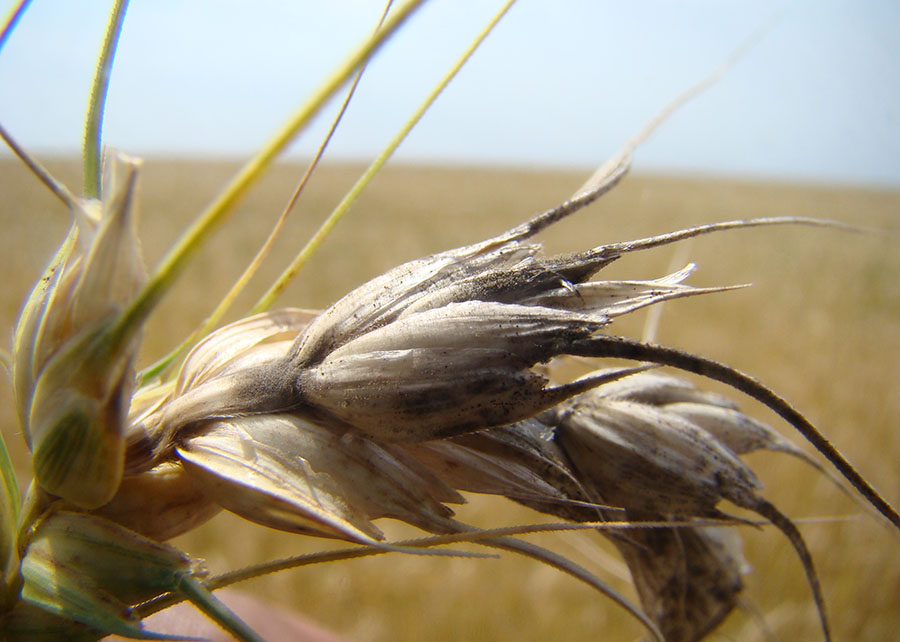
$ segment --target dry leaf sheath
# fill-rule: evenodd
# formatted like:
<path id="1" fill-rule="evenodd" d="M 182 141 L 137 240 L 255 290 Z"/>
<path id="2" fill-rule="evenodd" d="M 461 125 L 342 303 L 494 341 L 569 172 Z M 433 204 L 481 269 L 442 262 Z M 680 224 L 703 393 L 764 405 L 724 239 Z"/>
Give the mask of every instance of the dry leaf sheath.
<path id="1" fill-rule="evenodd" d="M 72 227 L 22 309 L 10 358 L 17 415 L 31 454 L 34 478 L 22 502 L 3 448 L 0 637 L 17 640 L 98 639 L 108 634 L 156 639 L 140 619 L 163 605 L 188 598 L 240 640 L 260 639 L 211 593 L 225 582 L 207 578 L 202 564 L 164 542 L 199 526 L 223 509 L 266 527 L 357 544 L 345 557 L 392 552 L 420 552 L 447 542 L 469 541 L 539 559 L 586 582 L 631 612 L 657 640 L 700 641 L 739 604 L 746 564 L 727 503 L 756 513 L 787 536 L 804 566 L 825 638 L 831 639 L 825 603 L 811 556 L 795 524 L 761 495 L 761 484 L 741 455 L 758 450 L 782 451 L 825 469 L 774 429 L 742 413 L 734 402 L 657 368 L 665 365 L 715 379 L 760 400 L 798 429 L 854 488 L 887 520 L 900 529 L 899 515 L 796 409 L 751 377 L 700 356 L 615 335 L 617 317 L 673 299 L 716 294 L 731 287 L 699 288 L 686 284 L 694 265 L 651 280 L 603 279 L 605 268 L 625 255 L 706 234 L 764 225 L 838 225 L 797 217 L 729 221 L 636 240 L 596 245 L 572 254 L 545 255 L 534 236 L 612 189 L 629 170 L 631 145 L 566 202 L 494 238 L 410 261 L 363 284 L 321 312 L 290 308 L 258 313 L 220 328 L 200 340 L 167 378 L 168 362 L 142 377 L 134 370 L 144 323 L 191 253 L 271 159 L 419 4 L 411 1 L 379 28 L 272 145 L 263 151 L 148 279 L 135 229 L 139 162 L 111 156 L 101 193 L 78 198 L 60 186 L 2 130 L 9 145 L 70 209 Z M 462 491 L 502 496 L 558 518 L 597 528 L 622 553 L 641 604 L 637 606 L 570 560 L 506 534 L 484 531 L 456 520 L 451 505 L 465 502 Z M 598 369 L 573 380 L 555 381 L 546 363 L 571 356 L 594 359 Z M 417 542 L 388 542 L 375 520 L 398 519 L 437 537 Z M 115 10 L 101 67 L 107 74 L 125 7 L 120 1 Z M 98 148 L 103 85 L 89 120 Z M 100 169 L 96 152 L 89 152 L 84 165 Z M 628 359 L 633 363 L 612 367 L 602 358 Z"/>

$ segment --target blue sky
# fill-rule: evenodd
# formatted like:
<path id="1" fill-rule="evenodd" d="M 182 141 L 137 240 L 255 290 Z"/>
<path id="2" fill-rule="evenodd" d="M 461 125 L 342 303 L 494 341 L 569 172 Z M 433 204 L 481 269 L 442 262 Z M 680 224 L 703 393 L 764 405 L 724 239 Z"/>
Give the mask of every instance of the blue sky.
<path id="1" fill-rule="evenodd" d="M 778 1 L 662 0 L 626 2 L 520 0 L 398 152 L 398 161 L 591 169 L 611 155 L 668 101 L 718 66 L 749 35 L 778 15 L 773 27 L 720 83 L 677 113 L 635 156 L 638 170 L 900 187 L 900 2 L 866 0 Z M 302 100 L 373 26 L 382 7 L 379 0 L 288 1 L 132 0 L 113 73 L 105 126 L 106 142 L 131 154 L 246 157 L 277 129 Z M 38 154 L 78 152 L 89 85 L 109 3 L 98 1 L 35 0 L 0 56 L 0 121 L 24 145 Z M 331 150 L 331 159 L 371 159 L 501 4 L 496 0 L 432 0 L 374 60 Z M 306 155 L 317 145 L 322 119 L 293 146 L 291 154 Z"/>

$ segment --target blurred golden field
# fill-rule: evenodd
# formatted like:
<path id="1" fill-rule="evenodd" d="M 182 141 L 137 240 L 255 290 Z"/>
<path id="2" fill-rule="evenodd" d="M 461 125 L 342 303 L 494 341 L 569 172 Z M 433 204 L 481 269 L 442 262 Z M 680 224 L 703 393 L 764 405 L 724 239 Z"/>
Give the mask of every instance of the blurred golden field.
<path id="1" fill-rule="evenodd" d="M 629 255 L 603 272 L 619 278 L 649 278 L 671 271 L 675 261 L 696 261 L 701 267 L 689 282 L 696 285 L 754 283 L 753 288 L 668 303 L 656 340 L 723 361 L 757 377 L 801 409 L 896 507 L 900 496 L 900 192 L 734 182 L 634 175 L 601 201 L 550 231 L 543 239 L 549 252 L 577 250 L 605 242 L 645 236 L 705 222 L 759 216 L 796 215 L 829 218 L 885 230 L 874 236 L 800 227 L 763 228 L 702 237 L 688 245 Z M 583 584 L 534 562 L 506 554 L 500 559 L 477 560 L 391 555 L 284 572 L 245 584 L 243 589 L 299 611 L 354 640 L 632 640 L 643 635 L 641 626 Z M 585 179 L 579 174 L 475 169 L 393 168 L 379 175 L 281 300 L 282 305 L 321 308 L 364 281 L 407 259 L 487 237 L 563 200 Z M 900 631 L 900 536 L 872 519 L 813 469 L 785 455 L 761 453 L 748 459 L 766 485 L 765 496 L 794 518 L 833 518 L 801 525 L 820 573 L 836 640 L 885 641 Z M 169 350 L 194 328 L 245 266 L 281 210 L 303 168 L 282 164 L 267 176 L 196 259 L 151 322 L 145 344 L 145 363 Z M 752 572 L 747 577 L 746 612 L 734 614 L 711 640 L 809 640 L 822 638 L 801 565 L 786 540 L 773 529 L 741 528 Z M 15 161 L 0 161 L 0 259 L 4 276 L 0 324 L 9 338 L 20 306 L 68 226 L 68 212 Z M 150 159 L 145 166 L 140 207 L 145 257 L 151 267 L 197 212 L 218 192 L 237 165 Z M 218 572 L 269 559 L 333 547 L 333 543 L 269 531 L 224 514 L 176 543 Z M 309 185 L 272 256 L 231 317 L 239 317 L 288 262 L 355 179 L 360 167 L 325 167 Z M 584 532 L 535 537 L 536 541 L 579 562 L 630 595 L 623 566 L 597 534 Z M 547 520 L 505 501 L 475 497 L 457 513 L 462 520 L 483 527 Z M 0 389 L 0 423 L 22 482 L 30 476 L 24 445 L 17 433 L 8 383 Z M 72 187 L 80 183 L 76 162 L 55 162 L 49 168 Z M 612 327 L 618 333 L 640 337 L 645 317 L 640 313 Z M 774 416 L 745 400 L 751 412 L 781 428 Z M 412 530 L 380 523 L 392 537 L 407 537 Z"/>

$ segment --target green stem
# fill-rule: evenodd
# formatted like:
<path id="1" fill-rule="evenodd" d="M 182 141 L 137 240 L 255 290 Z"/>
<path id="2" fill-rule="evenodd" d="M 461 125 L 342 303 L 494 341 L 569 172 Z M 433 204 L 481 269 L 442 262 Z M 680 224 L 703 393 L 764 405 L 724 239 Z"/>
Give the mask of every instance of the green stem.
<path id="1" fill-rule="evenodd" d="M 86 198 L 101 198 L 101 148 L 102 126 L 105 104 L 108 93 L 111 70 L 129 0 L 115 0 L 108 23 L 91 90 L 83 143 L 83 193 Z"/>
<path id="2" fill-rule="evenodd" d="M 239 640 L 246 642 L 265 642 L 265 640 L 261 637 L 199 581 L 191 577 L 184 577 L 179 584 L 179 591 L 208 616 Z"/>

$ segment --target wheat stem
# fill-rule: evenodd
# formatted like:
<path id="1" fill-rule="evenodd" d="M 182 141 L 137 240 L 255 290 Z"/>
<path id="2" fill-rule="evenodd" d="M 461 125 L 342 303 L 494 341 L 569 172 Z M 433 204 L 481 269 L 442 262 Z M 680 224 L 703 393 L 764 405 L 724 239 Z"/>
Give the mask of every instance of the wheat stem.
<path id="1" fill-rule="evenodd" d="M 111 71 L 129 0 L 116 0 L 111 11 L 90 94 L 88 111 L 85 123 L 83 146 L 83 193 L 86 198 L 101 198 L 101 174 L 102 128 L 106 100 L 108 93 Z"/>

